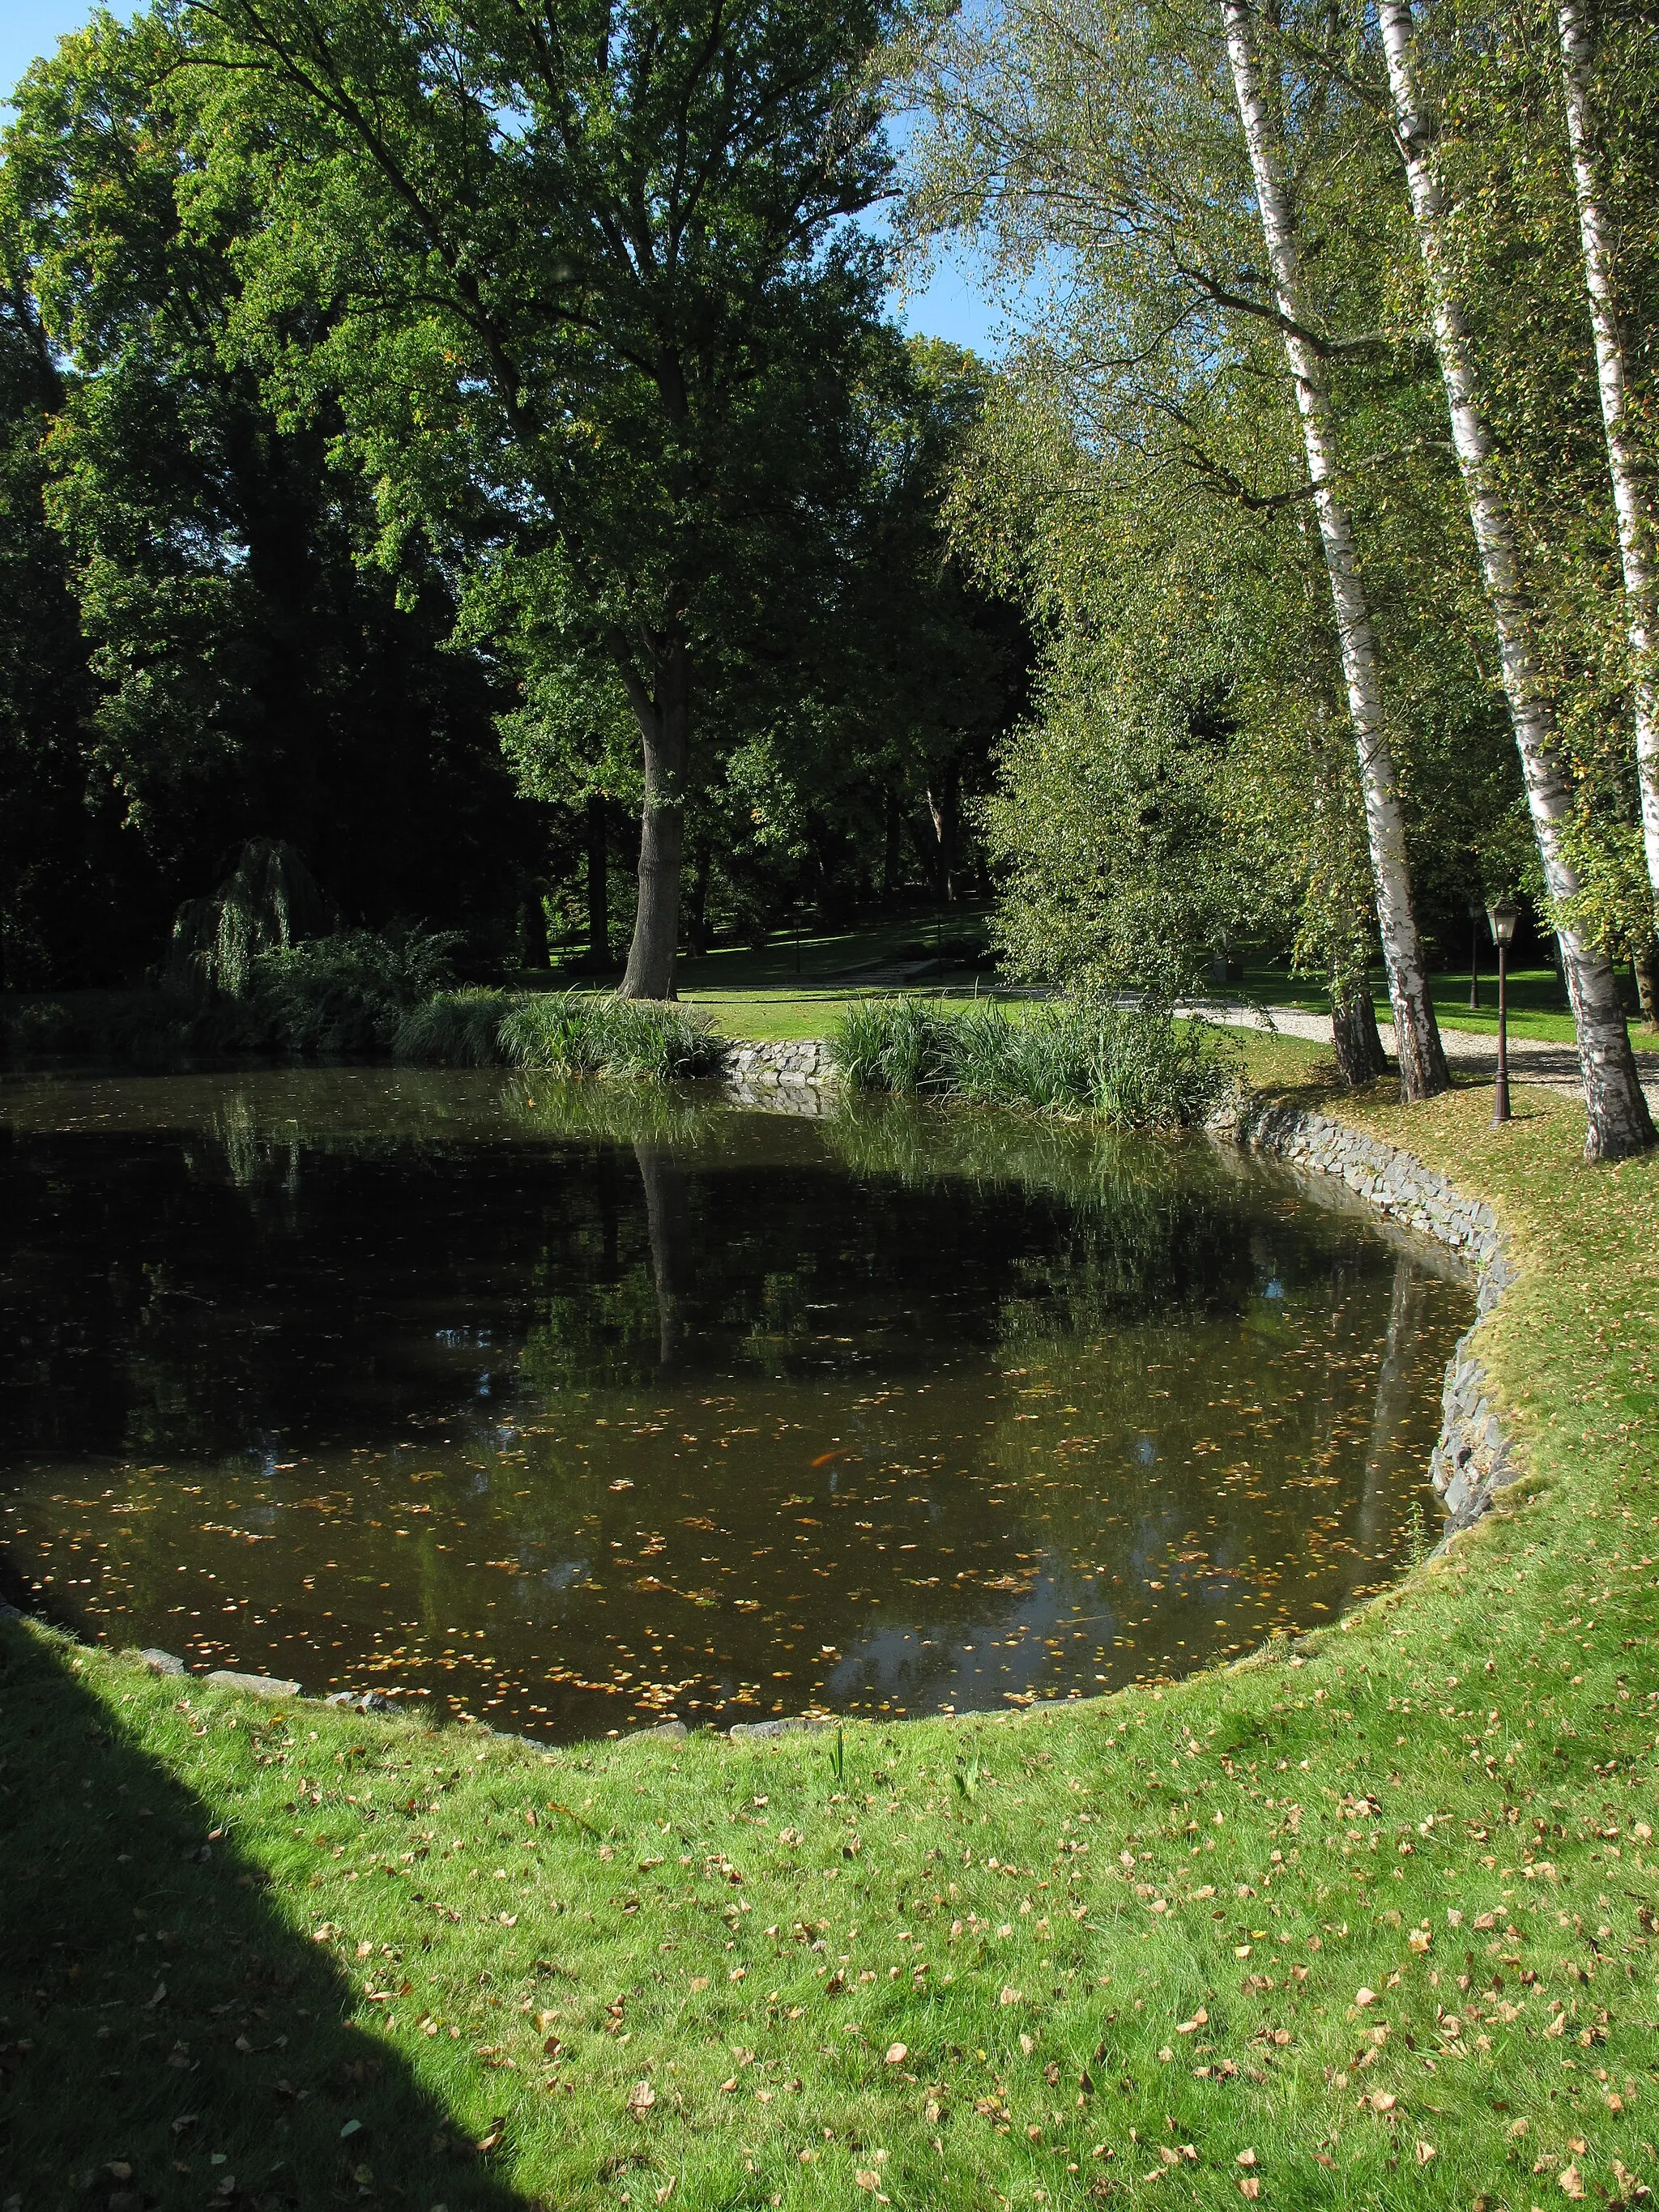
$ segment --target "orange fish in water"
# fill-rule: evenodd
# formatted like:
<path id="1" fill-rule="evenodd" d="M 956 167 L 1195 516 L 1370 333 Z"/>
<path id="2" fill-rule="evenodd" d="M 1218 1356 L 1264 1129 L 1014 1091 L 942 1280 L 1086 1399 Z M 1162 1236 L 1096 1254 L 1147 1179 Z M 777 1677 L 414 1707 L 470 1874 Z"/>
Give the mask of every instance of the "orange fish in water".
<path id="1" fill-rule="evenodd" d="M 841 1458 L 854 1455 L 849 1448 L 842 1448 L 826 1452 L 813 1459 L 810 1463 L 811 1468 L 817 1469 Z"/>

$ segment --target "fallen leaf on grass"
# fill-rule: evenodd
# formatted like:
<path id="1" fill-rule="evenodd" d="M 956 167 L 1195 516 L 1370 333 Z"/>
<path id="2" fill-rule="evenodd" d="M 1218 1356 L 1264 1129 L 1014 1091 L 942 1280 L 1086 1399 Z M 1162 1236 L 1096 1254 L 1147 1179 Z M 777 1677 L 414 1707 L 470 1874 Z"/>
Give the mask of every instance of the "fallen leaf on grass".
<path id="1" fill-rule="evenodd" d="M 1558 2176 L 1559 2184 L 1563 2194 L 1574 2200 L 1583 2199 L 1585 2193 L 1584 2185 L 1575 2164 L 1570 2166 Z"/>
<path id="2" fill-rule="evenodd" d="M 657 2101 L 655 2091 L 649 2082 L 642 2080 L 635 2086 L 628 2100 L 628 2110 L 635 2119 L 642 2119 Z"/>
<path id="3" fill-rule="evenodd" d="M 1415 2157 L 1419 2165 L 1425 2166 L 1437 2154 L 1435 2147 L 1419 2139 L 1415 2144 Z"/>
<path id="4" fill-rule="evenodd" d="M 1256 2154 L 1253 2148 L 1248 2148 L 1237 2154 L 1236 2163 L 1247 2167 L 1254 2166 L 1256 2162 Z"/>
<path id="5" fill-rule="evenodd" d="M 1394 2110 L 1397 2101 L 1395 2094 L 1379 2089 L 1372 2094 L 1369 2101 L 1372 2110 L 1379 2113 L 1385 2113 Z"/>
<path id="6" fill-rule="evenodd" d="M 1246 2199 L 1254 2201 L 1259 2198 L 1261 2191 L 1261 2182 L 1255 2175 L 1248 2175 L 1240 2179 L 1239 2186 L 1241 2193 Z"/>
<path id="7" fill-rule="evenodd" d="M 902 2042 L 895 2042 L 888 2049 L 885 2054 L 885 2063 L 890 2065 L 901 2064 L 908 2056 L 908 2046 Z"/>

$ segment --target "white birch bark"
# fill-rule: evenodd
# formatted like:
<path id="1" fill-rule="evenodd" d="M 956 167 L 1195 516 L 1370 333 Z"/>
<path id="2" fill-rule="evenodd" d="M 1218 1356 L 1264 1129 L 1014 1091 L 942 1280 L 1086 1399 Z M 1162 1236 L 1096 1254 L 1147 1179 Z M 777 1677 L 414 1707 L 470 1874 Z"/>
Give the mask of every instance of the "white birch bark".
<path id="1" fill-rule="evenodd" d="M 1449 1079 L 1437 1027 L 1414 908 L 1397 771 L 1384 720 L 1376 639 L 1358 561 L 1353 521 L 1337 486 L 1332 403 L 1323 362 L 1304 336 L 1299 254 L 1294 216 L 1277 155 L 1276 136 L 1261 82 L 1249 0 L 1222 0 L 1226 45 L 1297 407 L 1339 635 L 1346 695 L 1357 751 L 1378 921 L 1393 1006 L 1402 1097 L 1425 1099 L 1447 1088 Z"/>
<path id="2" fill-rule="evenodd" d="M 1560 757 L 1557 718 L 1543 684 L 1514 527 L 1499 473 L 1496 450 L 1480 401 L 1477 360 L 1468 316 L 1449 275 L 1443 247 L 1447 197 L 1432 162 L 1431 135 L 1418 95 L 1411 52 L 1411 0 L 1378 0 L 1396 135 L 1405 167 L 1416 234 L 1431 303 L 1435 343 L 1486 593 L 1497 634 L 1501 669 L 1547 890 L 1558 910 L 1577 894 L 1581 884 L 1563 846 L 1571 806 L 1571 783 Z M 1577 928 L 1561 923 L 1559 933 L 1575 1026 L 1588 1117 L 1586 1158 L 1613 1160 L 1644 1150 L 1656 1142 L 1654 1127 L 1638 1079 L 1616 979 L 1609 959 Z"/>
<path id="3" fill-rule="evenodd" d="M 1650 887 L 1659 901 L 1659 681 L 1655 680 L 1654 648 L 1659 635 L 1659 579 L 1656 579 L 1652 527 L 1641 456 L 1631 431 L 1626 352 L 1618 313 L 1612 231 L 1605 203 L 1604 167 L 1593 112 L 1594 49 L 1582 0 L 1558 0 L 1557 15 L 1568 140 L 1573 169 L 1585 277 L 1596 351 L 1599 390 L 1619 535 L 1632 669 L 1635 735 L 1644 850 Z"/>

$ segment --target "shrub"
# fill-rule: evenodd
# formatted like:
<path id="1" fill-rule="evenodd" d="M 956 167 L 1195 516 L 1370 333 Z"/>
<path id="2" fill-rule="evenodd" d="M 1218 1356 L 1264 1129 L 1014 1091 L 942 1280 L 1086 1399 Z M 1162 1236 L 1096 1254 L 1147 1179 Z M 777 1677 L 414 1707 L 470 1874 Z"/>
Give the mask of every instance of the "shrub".
<path id="1" fill-rule="evenodd" d="M 520 1001 L 503 1019 L 500 1034 L 505 1056 L 522 1067 L 545 1068 L 568 1074 L 605 1073 L 664 1080 L 685 1079 L 714 1072 L 724 1048 L 706 1013 L 676 1003 L 623 1000 L 619 996 L 572 991 L 542 993 Z"/>
<path id="2" fill-rule="evenodd" d="M 1200 1024 L 1176 1022 L 1164 1013 L 1084 1000 L 1057 1000 L 1015 1017 L 993 1001 L 949 1013 L 935 1003 L 912 999 L 865 1002 L 848 1007 L 831 1042 L 831 1060 L 851 1088 L 915 1091 L 1059 1113 L 1091 1114 L 1114 1127 L 1139 1129 L 1191 1125 L 1201 1120 L 1226 1085 L 1227 1073 L 1209 1033 Z"/>
<path id="3" fill-rule="evenodd" d="M 333 1053 L 369 1052 L 389 1046 L 406 1014 L 452 982 L 451 955 L 461 939 L 459 933 L 429 933 L 414 928 L 405 933 L 346 932 L 258 954 L 251 963 L 246 994 L 224 1013 L 228 1043 L 253 1048 Z"/>
<path id="4" fill-rule="evenodd" d="M 501 1038 L 501 1024 L 514 1003 L 499 989 L 482 988 L 441 993 L 409 1011 L 398 1022 L 392 1042 L 393 1053 L 398 1060 L 447 1066 L 482 1067 L 503 1064 L 508 1056 Z"/>
<path id="5" fill-rule="evenodd" d="M 234 871 L 210 896 L 185 902 L 176 915 L 167 973 L 169 988 L 210 999 L 222 995 L 240 1000 L 249 989 L 254 963 L 262 952 L 288 950 L 300 941 L 321 936 L 335 920 L 326 899 L 295 848 L 259 837 L 245 843 Z"/>

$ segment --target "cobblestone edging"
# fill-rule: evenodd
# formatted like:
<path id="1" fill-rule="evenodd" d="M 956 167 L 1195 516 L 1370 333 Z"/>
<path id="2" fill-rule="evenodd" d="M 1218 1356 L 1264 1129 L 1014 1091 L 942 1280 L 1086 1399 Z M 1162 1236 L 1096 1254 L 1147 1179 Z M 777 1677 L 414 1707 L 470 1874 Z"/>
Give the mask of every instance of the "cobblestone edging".
<path id="1" fill-rule="evenodd" d="M 1379 1212 L 1452 1249 L 1477 1273 L 1477 1312 L 1484 1318 L 1517 1276 L 1495 1215 L 1485 1202 L 1473 1200 L 1407 1152 L 1328 1118 L 1247 1097 L 1237 1097 L 1210 1122 L 1211 1133 L 1306 1170 L 1335 1176 Z M 1443 1394 L 1443 1425 L 1430 1462 L 1430 1481 L 1448 1516 L 1447 1534 L 1470 1525 L 1490 1507 L 1495 1493 L 1518 1480 L 1521 1471 L 1511 1441 L 1504 1429 L 1485 1370 L 1469 1347 L 1473 1330 L 1460 1340 L 1447 1368 Z"/>

